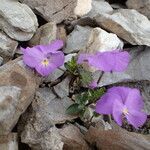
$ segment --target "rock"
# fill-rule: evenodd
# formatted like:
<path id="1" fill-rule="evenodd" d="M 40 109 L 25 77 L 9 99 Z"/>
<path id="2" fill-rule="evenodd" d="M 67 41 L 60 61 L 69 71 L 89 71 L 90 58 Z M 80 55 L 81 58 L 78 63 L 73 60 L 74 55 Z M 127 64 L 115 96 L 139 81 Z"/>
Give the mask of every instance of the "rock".
<path id="1" fill-rule="evenodd" d="M 99 25 L 107 30 L 112 32 L 116 34 L 121 38 L 130 43 L 134 45 L 145 45 L 150 46 L 150 38 L 149 40 L 150 34 L 150 21 L 143 15 L 139 13 L 135 10 L 125 9 L 120 9 L 115 11 L 111 14 L 102 14 L 98 16 L 95 17 L 96 21 Z"/>
<path id="2" fill-rule="evenodd" d="M 90 11 L 91 9 L 91 4 L 92 0 L 58 0 L 24 0 L 19 0 L 22 2 L 26 4 L 32 8 L 32 9 L 46 20 L 49 21 L 53 21 L 57 23 L 59 23 L 66 19 L 75 15 L 80 16 L 84 15 Z"/>
<path id="3" fill-rule="evenodd" d="M 146 16 L 150 19 L 150 0 L 141 0 L 143 1 L 139 0 L 128 0 L 126 3 L 127 7 L 131 9 L 134 9 L 138 11 Z"/>
<path id="4" fill-rule="evenodd" d="M 110 148 L 116 150 L 127 150 L 131 149 L 135 150 L 149 150 L 150 144 L 150 136 L 148 136 L 131 132 L 129 132 L 121 128 L 118 128 L 110 130 L 105 130 L 98 127 L 92 127 L 92 125 L 86 135 L 86 138 L 88 142 L 92 145 L 95 145 L 96 149 L 101 150 L 110 150 Z"/>
<path id="5" fill-rule="evenodd" d="M 57 128 L 53 127 L 47 130 L 42 132 L 43 133 L 39 133 L 33 128 L 32 124 L 27 124 L 29 125 L 26 125 L 25 129 L 22 134 L 21 137 L 21 139 L 22 143 L 26 143 L 27 144 L 34 150 L 63 150 L 63 146 L 64 144 L 61 140 L 61 138 L 57 130 Z"/>
<path id="6" fill-rule="evenodd" d="M 123 47 L 123 43 L 115 34 L 111 33 L 109 33 L 100 28 L 97 27 L 92 30 L 87 43 L 86 45 L 86 49 L 80 50 L 81 54 L 83 52 L 90 53 L 94 53 L 98 51 L 100 52 L 109 51 L 110 51 L 118 49 L 122 49 Z"/>
<path id="7" fill-rule="evenodd" d="M 67 150 L 71 149 L 72 150 L 77 150 L 75 149 L 82 150 L 88 150 L 89 148 L 86 142 L 85 142 L 83 134 L 82 134 L 78 128 L 72 125 L 65 125 L 63 128 L 59 129 L 55 127 L 51 127 L 51 128 L 46 130 L 46 131 L 41 132 L 41 133 L 36 131 L 33 127 L 34 126 L 27 124 L 29 125 L 26 125 L 25 129 L 22 133 L 21 138 L 22 142 L 28 144 L 32 149 L 37 150 L 63 150 L 63 149 Z"/>
<path id="8" fill-rule="evenodd" d="M 123 42 L 117 37 L 118 36 L 112 33 L 109 33 L 100 28 L 93 28 L 77 26 L 72 33 L 68 36 L 66 49 L 63 51 L 66 53 L 68 53 L 80 51 L 81 53 L 85 52 L 88 53 L 93 53 L 97 51 L 103 52 L 106 51 L 110 51 L 116 49 L 122 49 L 123 47 Z"/>
<path id="9" fill-rule="evenodd" d="M 12 58 L 13 57 L 15 52 L 18 45 L 18 42 L 14 40 L 13 40 L 7 36 L 4 32 L 0 31 L 0 56 L 1 56 L 6 59 Z"/>
<path id="10" fill-rule="evenodd" d="M 0 67 L 3 63 L 3 59 L 0 55 Z"/>
<path id="11" fill-rule="evenodd" d="M 31 102 L 37 87 L 38 87 L 40 79 L 36 76 L 35 76 L 34 72 L 28 69 L 19 58 L 17 60 L 11 61 L 0 67 L 0 81 L 1 79 L 0 86 L 0 131 L 0 135 L 6 134 L 10 132 L 16 124 L 21 114 L 24 112 Z"/>
<path id="12" fill-rule="evenodd" d="M 67 53 L 77 52 L 82 49 L 83 49 L 87 48 L 85 47 L 89 37 L 90 33 L 92 29 L 93 28 L 87 27 L 76 26 L 72 33 L 68 36 L 65 51 L 64 49 L 64 53 L 65 53 L 69 54 Z"/>
<path id="13" fill-rule="evenodd" d="M 65 25 L 63 24 L 59 24 L 61 25 L 57 25 L 57 37 L 56 35 L 57 38 L 55 39 L 60 39 L 64 41 L 64 43 L 66 43 L 67 37 L 66 28 L 65 30 Z"/>
<path id="14" fill-rule="evenodd" d="M 57 29 L 57 27 L 55 23 L 54 22 L 50 22 L 45 24 L 44 25 L 37 29 L 36 33 L 35 34 L 29 42 L 30 45 L 33 46 L 42 44 L 45 45 L 50 43 L 54 40 L 56 39 Z"/>
<path id="15" fill-rule="evenodd" d="M 32 108 L 33 110 L 31 114 L 33 116 L 31 120 L 34 120 L 34 129 L 35 127 L 37 131 L 41 131 L 45 130 L 51 126 L 56 124 L 60 124 L 65 122 L 65 121 L 74 119 L 75 117 L 76 116 L 71 116 L 66 114 L 66 110 L 72 103 L 72 102 L 67 96 L 62 99 L 56 98 L 56 97 L 53 93 L 49 88 L 40 88 L 36 93 L 36 97 L 32 104 Z"/>
<path id="16" fill-rule="evenodd" d="M 55 86 L 54 87 L 55 92 L 57 93 L 59 97 L 63 98 L 67 96 L 69 96 L 69 85 L 71 78 L 70 77 L 66 77 L 64 80 Z"/>
<path id="17" fill-rule="evenodd" d="M 63 76 L 64 71 L 60 70 L 61 69 L 57 69 L 49 75 L 47 76 L 49 77 L 45 77 L 43 80 L 45 83 L 52 82 L 59 78 L 62 74 Z"/>
<path id="18" fill-rule="evenodd" d="M 8 35 L 12 38 L 19 41 L 25 41 L 30 40 L 33 35 L 34 34 L 36 30 L 38 25 L 36 16 L 34 14 L 30 8 L 27 5 L 23 4 L 20 3 L 15 0 L 0 0 L 1 5 L 0 6 L 0 29 L 1 29 Z"/>
<path id="19" fill-rule="evenodd" d="M 144 47 L 137 47 L 133 49 L 132 48 L 130 52 L 131 58 L 131 62 L 129 64 L 128 68 L 125 72 L 119 73 L 114 72 L 112 73 L 104 73 L 99 84 L 99 86 L 103 86 L 110 85 L 116 83 L 128 82 L 145 81 L 145 80 L 150 81 L 150 71 L 148 70 L 150 63 L 150 48 L 148 47 L 145 49 L 142 48 Z M 94 80 L 96 80 L 95 78 Z M 96 73 L 97 75 L 97 72 Z"/>
<path id="20" fill-rule="evenodd" d="M 64 146 L 63 148 L 67 150 L 89 150 L 89 148 L 86 142 L 85 143 L 85 138 L 84 136 L 76 126 L 69 124 L 71 125 L 67 125 L 65 126 L 61 129 L 59 129 L 59 134 L 61 135 L 62 139 L 63 143 L 64 141 Z"/>
<path id="21" fill-rule="evenodd" d="M 93 0 L 92 3 L 92 8 L 90 12 L 86 15 L 84 16 L 88 17 L 93 18 L 97 16 L 98 15 L 105 13 L 112 13 L 113 11 L 113 9 L 109 3 L 104 1 L 98 0 Z"/>
<path id="22" fill-rule="evenodd" d="M 7 135 L 1 135 L 0 138 L 0 150 L 18 150 L 18 140 L 17 133 L 10 133 Z"/>

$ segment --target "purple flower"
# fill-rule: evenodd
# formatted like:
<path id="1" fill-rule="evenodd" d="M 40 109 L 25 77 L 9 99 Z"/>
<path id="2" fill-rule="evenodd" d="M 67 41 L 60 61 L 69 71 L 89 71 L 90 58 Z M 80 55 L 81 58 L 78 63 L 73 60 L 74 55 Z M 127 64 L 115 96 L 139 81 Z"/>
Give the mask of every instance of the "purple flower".
<path id="1" fill-rule="evenodd" d="M 124 51 L 125 52 L 121 52 L 118 50 L 114 50 L 116 51 L 106 52 L 98 52 L 94 54 L 81 54 L 79 55 L 77 63 L 80 64 L 82 64 L 84 62 L 88 62 L 89 65 L 96 68 L 97 69 L 105 72 L 109 72 L 113 71 L 120 72 L 124 71 L 127 67 L 129 63 L 129 59 L 130 57 L 128 52 Z"/>
<path id="2" fill-rule="evenodd" d="M 64 61 L 64 56 L 63 52 L 59 51 L 58 50 L 63 47 L 63 41 L 61 40 L 57 40 L 48 45 L 40 45 L 30 48 L 28 47 L 25 49 L 22 48 L 23 54 L 23 60 L 25 64 L 32 68 L 36 68 L 35 69 L 40 75 L 45 76 L 49 75 L 52 72 L 57 68 L 62 65 L 63 65 Z"/>
<path id="3" fill-rule="evenodd" d="M 137 128 L 143 125 L 145 122 L 147 118 L 147 115 L 143 112 L 141 111 L 144 105 L 143 100 L 138 89 L 133 89 L 126 87 L 113 87 L 109 89 L 106 94 L 103 95 L 100 100 L 97 101 L 96 108 L 96 112 L 100 114 L 112 114 L 114 118 L 114 119 L 117 123 L 117 124 L 121 126 L 123 117 L 126 117 L 127 121 L 136 128 Z"/>

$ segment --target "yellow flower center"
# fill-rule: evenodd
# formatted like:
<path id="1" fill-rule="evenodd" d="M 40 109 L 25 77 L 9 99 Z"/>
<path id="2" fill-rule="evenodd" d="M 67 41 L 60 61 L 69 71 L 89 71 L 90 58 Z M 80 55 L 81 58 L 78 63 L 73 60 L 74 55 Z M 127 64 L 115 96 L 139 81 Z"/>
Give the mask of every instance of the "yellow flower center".
<path id="1" fill-rule="evenodd" d="M 42 65 L 46 67 L 47 65 L 48 67 L 49 63 L 48 59 L 44 59 L 41 63 Z"/>
<path id="2" fill-rule="evenodd" d="M 128 109 L 126 108 L 124 108 L 122 112 L 123 112 L 124 115 L 128 115 L 129 113 Z"/>

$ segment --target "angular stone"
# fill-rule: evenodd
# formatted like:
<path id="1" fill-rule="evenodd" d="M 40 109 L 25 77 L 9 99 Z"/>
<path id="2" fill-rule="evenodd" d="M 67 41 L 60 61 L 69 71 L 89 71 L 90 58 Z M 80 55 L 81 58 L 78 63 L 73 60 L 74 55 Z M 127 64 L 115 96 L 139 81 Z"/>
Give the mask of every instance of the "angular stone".
<path id="1" fill-rule="evenodd" d="M 10 133 L 7 135 L 1 135 L 0 138 L 0 150 L 18 150 L 18 140 L 17 133 Z"/>
<path id="2" fill-rule="evenodd" d="M 49 75 L 42 80 L 46 83 L 51 82 L 52 82 L 59 78 L 59 77 L 65 72 L 59 69 L 57 69 Z"/>
<path id="3" fill-rule="evenodd" d="M 78 52 L 79 50 L 87 48 L 85 47 L 89 37 L 90 33 L 92 29 L 93 28 L 87 27 L 76 26 L 72 33 L 69 35 L 67 40 L 66 47 L 64 51 L 66 53 Z"/>
<path id="4" fill-rule="evenodd" d="M 132 48 L 130 52 L 131 58 L 131 62 L 130 62 L 128 67 L 126 71 L 125 72 L 117 73 L 116 72 L 110 73 L 104 73 L 99 84 L 99 86 L 104 86 L 114 84 L 114 83 L 129 82 L 143 81 L 145 80 L 150 81 L 150 70 L 149 72 L 150 64 L 150 49 L 148 46 L 147 48 L 143 50 L 143 47 L 137 47 L 133 49 Z"/>
<path id="5" fill-rule="evenodd" d="M 66 19 L 75 15 L 82 16 L 80 15 L 85 15 L 87 13 L 91 10 L 91 0 L 43 0 L 19 0 L 22 2 L 26 4 L 32 8 L 32 9 L 46 20 L 49 21 L 56 21 L 54 22 L 59 23 Z"/>
<path id="6" fill-rule="evenodd" d="M 28 124 L 25 126 L 25 130 L 22 132 L 21 139 L 22 143 L 25 143 L 29 145 L 33 150 L 63 150 L 63 146 L 64 144 L 61 140 L 61 138 L 58 132 L 57 128 L 53 127 L 49 128 L 51 129 L 46 129 L 45 131 L 41 132 L 37 132 L 32 125 L 33 124 Z"/>
<path id="7" fill-rule="evenodd" d="M 45 45 L 50 43 L 54 40 L 56 39 L 57 29 L 57 27 L 55 23 L 54 22 L 50 22 L 45 24 L 44 25 L 39 28 L 38 28 L 36 32 L 32 38 L 29 42 L 30 45 L 33 46 L 42 44 Z"/>
<path id="8" fill-rule="evenodd" d="M 92 30 L 87 43 L 86 45 L 86 49 L 80 50 L 81 54 L 83 52 L 90 53 L 94 53 L 98 51 L 101 52 L 110 51 L 118 49 L 122 49 L 123 47 L 123 42 L 117 37 L 118 36 L 112 33 L 109 33 L 102 29 L 97 27 Z"/>
<path id="9" fill-rule="evenodd" d="M 20 59 L 19 57 L 17 60 L 11 61 L 0 67 L 0 81 L 1 79 L 0 86 L 0 112 L 1 110 L 0 117 L 0 134 L 6 134 L 10 132 L 13 128 L 17 122 L 21 114 L 24 112 L 31 102 L 37 87 L 38 87 L 40 79 L 34 74 L 34 72 L 27 68 Z"/>
<path id="10" fill-rule="evenodd" d="M 66 109 L 73 103 L 67 96 L 62 99 L 58 99 L 49 88 L 41 88 L 36 92 L 36 96 L 35 99 L 32 104 L 32 107 L 33 111 L 31 112 L 32 120 L 30 117 L 31 124 L 33 119 L 34 120 L 33 124 L 37 131 L 43 131 L 51 127 L 52 125 L 64 123 L 65 121 L 74 119 L 75 117 L 76 116 L 71 116 L 66 114 Z"/>
<path id="11" fill-rule="evenodd" d="M 100 127 L 92 127 L 92 125 L 86 135 L 86 138 L 88 142 L 92 145 L 94 144 L 97 149 L 104 150 L 110 150 L 110 148 L 116 150 L 127 150 L 131 149 L 142 150 L 149 150 L 150 144 L 150 137 L 145 135 L 139 134 L 133 132 L 129 132 L 121 128 L 111 129 L 113 130 L 108 130 L 106 131 L 99 126 Z"/>
<path id="12" fill-rule="evenodd" d="M 3 63 L 3 59 L 0 55 L 0 67 Z"/>
<path id="13" fill-rule="evenodd" d="M 14 40 L 13 40 L 7 36 L 4 32 L 0 31 L 0 56 L 1 56 L 6 59 L 12 58 L 15 52 L 18 45 L 18 42 Z"/>
<path id="14" fill-rule="evenodd" d="M 85 16 L 88 17 L 93 18 L 97 16 L 98 15 L 105 13 L 112 13 L 113 11 L 113 9 L 109 3 L 104 1 L 98 0 L 93 0 L 92 3 L 92 7 L 91 11 Z"/>
<path id="15" fill-rule="evenodd" d="M 61 129 L 59 129 L 59 134 L 61 135 L 62 139 L 63 143 L 64 141 L 64 147 L 63 147 L 64 149 L 73 150 L 89 150 L 89 148 L 86 142 L 85 143 L 85 138 L 84 136 L 76 126 L 70 124 L 65 126 Z"/>
<path id="16" fill-rule="evenodd" d="M 150 19 L 150 0 L 128 0 L 126 3 L 127 7 L 131 9 L 134 9 L 138 11 L 146 16 Z"/>
<path id="17" fill-rule="evenodd" d="M 96 21 L 99 25 L 107 30 L 112 32 L 116 34 L 121 38 L 130 43 L 134 45 L 145 45 L 150 46 L 150 22 L 147 17 L 139 13 L 135 10 L 125 9 L 120 9 L 115 11 L 111 14 L 102 14 L 98 16 L 95 17 Z"/>
<path id="18" fill-rule="evenodd" d="M 67 96 L 69 96 L 69 85 L 71 78 L 70 77 L 66 77 L 64 80 L 55 86 L 54 87 L 55 92 L 57 93 L 59 97 L 63 98 Z"/>
<path id="19" fill-rule="evenodd" d="M 27 5 L 23 4 L 20 3 L 14 0 L 0 0 L 1 5 L 0 6 L 0 29 L 1 29 L 8 35 L 12 38 L 17 40 L 20 41 L 25 41 L 30 40 L 33 35 L 34 34 L 36 30 L 38 25 L 36 16 L 34 14 L 30 8 Z"/>
<path id="20" fill-rule="evenodd" d="M 21 139 L 22 142 L 27 144 L 32 148 L 35 150 L 64 150 L 62 149 L 71 150 L 89 150 L 89 148 L 87 144 L 84 139 L 84 135 L 82 134 L 78 128 L 70 124 L 64 126 L 63 128 L 59 129 L 55 127 L 52 127 L 42 132 L 37 132 L 30 123 L 25 126 L 25 130 L 22 132 Z"/>

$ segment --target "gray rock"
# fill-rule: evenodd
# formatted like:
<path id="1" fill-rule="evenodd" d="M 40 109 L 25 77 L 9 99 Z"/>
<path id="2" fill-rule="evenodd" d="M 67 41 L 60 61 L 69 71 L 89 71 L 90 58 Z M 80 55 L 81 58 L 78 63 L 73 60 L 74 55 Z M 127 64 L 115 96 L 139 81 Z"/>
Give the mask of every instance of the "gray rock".
<path id="1" fill-rule="evenodd" d="M 39 78 L 34 74 L 34 71 L 32 71 L 25 66 L 19 57 L 18 59 L 11 61 L 0 67 L 0 81 L 1 79 L 0 86 L 0 131 L 0 135 L 7 134 L 11 131 L 16 124 L 21 114 L 24 112 L 31 102 L 34 96 L 37 87 L 39 86 L 40 82 Z"/>
<path id="2" fill-rule="evenodd" d="M 101 52 L 110 51 L 118 49 L 122 49 L 123 47 L 123 42 L 117 37 L 118 36 L 112 33 L 109 33 L 102 29 L 97 27 L 97 28 L 92 29 L 91 33 L 88 39 L 88 42 L 86 44 L 86 49 L 82 49 L 80 50 L 81 54 L 83 52 L 90 53 L 94 53 L 98 51 Z"/>
<path id="3" fill-rule="evenodd" d="M 86 14 L 87 13 L 91 10 L 91 0 L 43 0 L 19 0 L 22 2 L 26 4 L 32 8 L 32 9 L 46 20 L 49 21 L 56 21 L 54 22 L 59 23 L 66 19 L 75 15 L 81 16 Z"/>
<path id="4" fill-rule="evenodd" d="M 36 32 L 32 38 L 29 42 L 30 45 L 33 46 L 42 44 L 45 45 L 50 43 L 54 40 L 56 39 L 57 29 L 57 27 L 55 23 L 54 22 L 50 22 L 45 24 L 44 25 L 39 28 L 38 28 Z"/>
<path id="5" fill-rule="evenodd" d="M 9 133 L 8 135 L 4 135 L 0 136 L 0 150 L 18 150 L 18 138 L 17 133 Z"/>
<path id="6" fill-rule="evenodd" d="M 1 31 L 0 34 L 0 56 L 1 56 L 6 59 L 12 58 L 15 52 L 18 45 L 18 42 L 14 40 L 13 40 L 7 36 L 4 32 Z"/>
<path id="7" fill-rule="evenodd" d="M 52 82 L 59 78 L 59 77 L 65 72 L 59 69 L 56 69 L 56 70 L 49 75 L 49 76 L 44 78 L 43 80 L 45 83 Z"/>
<path id="8" fill-rule="evenodd" d="M 23 4 L 20 3 L 15 0 L 0 0 L 1 5 L 0 6 L 0 29 L 1 29 L 8 35 L 12 38 L 17 40 L 20 41 L 25 41 L 30 40 L 33 35 L 34 34 L 36 30 L 38 25 L 36 16 L 34 14 L 30 8 L 27 5 Z"/>
<path id="9" fill-rule="evenodd" d="M 54 87 L 55 92 L 57 93 L 59 97 L 63 98 L 67 96 L 69 96 L 69 85 L 71 78 L 70 77 L 66 77 L 64 80 L 55 86 Z"/>
<path id="10" fill-rule="evenodd" d="M 42 132 L 38 132 L 33 128 L 32 124 L 28 124 L 25 126 L 25 130 L 22 132 L 21 139 L 22 142 L 28 144 L 32 149 L 37 150 L 61 150 L 65 149 L 72 150 L 89 150 L 89 148 L 87 144 L 84 139 L 84 135 L 82 134 L 78 128 L 70 124 L 64 126 L 63 128 L 59 129 L 55 127 L 51 127 L 51 128 L 46 130 Z"/>
<path id="11" fill-rule="evenodd" d="M 128 0 L 126 3 L 127 7 L 131 9 L 134 9 L 138 11 L 146 16 L 150 19 L 150 0 Z"/>
<path id="12" fill-rule="evenodd" d="M 97 16 L 98 15 L 105 13 L 112 13 L 113 11 L 113 9 L 109 3 L 104 1 L 98 0 L 93 0 L 92 3 L 92 8 L 90 12 L 85 16 L 88 17 L 92 18 Z"/>
<path id="13" fill-rule="evenodd" d="M 104 73 L 99 84 L 99 86 L 103 86 L 110 85 L 116 83 L 134 81 L 143 81 L 145 80 L 150 81 L 150 49 L 148 46 L 147 48 L 143 50 L 143 47 L 136 47 L 138 48 L 131 49 L 130 53 L 131 57 L 131 62 L 129 64 L 128 68 L 125 72 L 119 73 Z"/>
<path id="14" fill-rule="evenodd" d="M 125 9 L 120 9 L 115 11 L 111 14 L 102 14 L 96 17 L 95 16 L 96 21 L 99 25 L 107 30 L 112 32 L 116 34 L 121 38 L 130 43 L 134 45 L 145 45 L 150 46 L 150 38 L 149 40 L 150 34 L 150 22 L 147 17 L 139 13 L 135 10 Z"/>
<path id="15" fill-rule="evenodd" d="M 109 33 L 102 29 L 97 27 L 98 28 L 94 28 L 86 27 L 76 26 L 76 27 L 70 35 L 68 36 L 66 48 L 64 52 L 67 53 L 75 52 L 80 51 L 81 53 L 85 52 L 86 53 L 94 53 L 97 51 L 103 52 L 106 51 L 110 51 L 116 49 L 122 49 L 123 47 L 123 42 L 117 37 L 118 36 L 112 33 Z"/>
<path id="16" fill-rule="evenodd" d="M 63 146 L 64 144 L 61 140 L 61 138 L 58 132 L 57 128 L 53 127 L 42 132 L 37 132 L 32 125 L 33 124 L 28 124 L 25 126 L 25 130 L 22 132 L 21 139 L 22 143 L 25 143 L 29 145 L 33 150 L 63 150 Z"/>
<path id="17" fill-rule="evenodd" d="M 56 98 L 56 97 L 50 89 L 46 88 L 40 88 L 36 93 L 36 97 L 32 104 L 33 111 L 32 113 L 34 116 L 34 125 L 37 131 L 44 130 L 48 128 L 53 125 L 58 124 L 64 123 L 67 120 L 71 120 L 76 117 L 75 116 L 71 116 L 66 114 L 66 110 L 72 103 L 72 102 L 67 96 L 62 99 L 60 99 Z"/>
<path id="18" fill-rule="evenodd" d="M 0 67 L 3 63 L 3 59 L 0 55 Z"/>
<path id="19" fill-rule="evenodd" d="M 82 49 L 85 49 L 86 44 L 88 40 L 90 33 L 92 29 L 93 28 L 87 27 L 76 26 L 72 33 L 69 35 L 67 40 L 66 47 L 64 51 L 66 53 L 77 52 Z"/>

